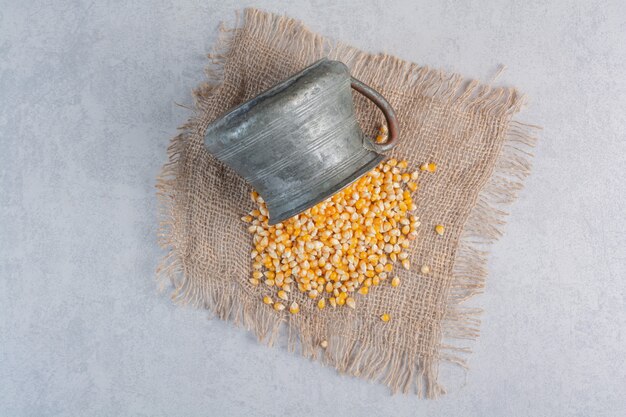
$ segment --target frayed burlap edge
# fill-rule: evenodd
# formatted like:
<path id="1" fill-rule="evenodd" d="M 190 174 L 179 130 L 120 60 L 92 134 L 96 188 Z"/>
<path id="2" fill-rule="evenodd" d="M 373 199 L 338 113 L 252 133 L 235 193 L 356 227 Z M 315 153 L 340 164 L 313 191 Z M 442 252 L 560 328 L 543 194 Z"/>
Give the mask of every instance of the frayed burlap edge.
<path id="1" fill-rule="evenodd" d="M 320 336 L 315 333 L 309 319 L 303 314 L 286 319 L 255 299 L 251 299 L 240 284 L 232 279 L 227 291 L 204 280 L 191 280 L 186 272 L 185 257 L 185 221 L 175 221 L 183 216 L 188 197 L 176 187 L 180 167 L 179 160 L 189 133 L 203 132 L 207 124 L 200 116 L 221 84 L 227 55 L 236 36 L 243 26 L 239 19 L 233 30 L 220 25 L 220 35 L 214 53 L 209 55 L 210 64 L 206 71 L 208 81 L 194 90 L 195 112 L 168 147 L 168 160 L 157 180 L 157 193 L 160 203 L 159 243 L 167 251 L 156 272 L 162 290 L 169 280 L 174 288 L 172 299 L 177 302 L 205 308 L 221 319 L 229 320 L 254 332 L 261 341 L 271 346 L 277 342 L 282 322 L 286 323 L 288 331 L 287 347 L 292 351 L 298 346 L 304 356 L 318 359 L 344 373 L 385 383 L 394 391 L 414 391 L 429 398 L 435 398 L 446 391 L 438 380 L 439 361 L 445 361 L 467 367 L 467 354 L 472 352 L 466 342 L 478 338 L 481 309 L 464 307 L 462 303 L 482 291 L 487 273 L 486 266 L 489 246 L 500 236 L 506 214 L 502 209 L 514 200 L 530 170 L 531 148 L 535 145 L 534 126 L 514 121 L 509 122 L 506 140 L 502 143 L 499 156 L 488 181 L 484 184 L 466 221 L 456 254 L 439 343 L 432 355 L 413 355 L 397 349 L 382 349 L 378 346 L 366 345 L 360 340 L 347 342 L 345 338 L 330 336 L 329 349 L 319 350 Z M 467 81 L 457 74 L 447 75 L 440 71 L 405 62 L 388 55 L 369 55 L 349 46 L 333 42 L 309 31 L 298 21 L 247 8 L 243 19 L 254 28 L 247 34 L 275 42 L 294 42 L 284 35 L 294 31 L 299 33 L 298 49 L 313 57 L 329 56 L 343 60 L 358 78 L 359 71 L 369 71 L 377 85 L 409 89 L 410 93 L 448 100 L 453 99 L 462 106 L 480 111 L 512 117 L 524 103 L 524 98 L 513 89 L 480 85 L 478 81 Z M 390 67 L 406 75 L 402 80 L 387 79 Z M 371 340 L 384 336 L 372 327 Z"/>

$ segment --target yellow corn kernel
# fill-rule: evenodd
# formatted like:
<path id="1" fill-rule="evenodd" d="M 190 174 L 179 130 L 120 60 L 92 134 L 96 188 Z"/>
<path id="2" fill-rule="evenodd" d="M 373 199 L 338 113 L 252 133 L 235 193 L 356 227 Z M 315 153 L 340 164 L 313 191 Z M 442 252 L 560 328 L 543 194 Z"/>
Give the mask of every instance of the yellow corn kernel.
<path id="1" fill-rule="evenodd" d="M 293 314 L 297 314 L 300 310 L 298 305 L 295 301 L 293 302 L 292 302 L 289 308 L 290 313 Z"/>
<path id="2" fill-rule="evenodd" d="M 410 261 L 407 259 L 406 259 L 402 261 L 402 265 L 405 270 L 409 270 L 410 268 Z"/>
<path id="3" fill-rule="evenodd" d="M 343 306 L 345 303 L 345 299 L 343 298 L 337 297 L 336 300 L 336 304 L 339 306 Z"/>
<path id="4" fill-rule="evenodd" d="M 396 275 L 391 281 L 391 286 L 394 287 L 394 288 L 399 286 L 400 284 L 400 280 Z"/>
<path id="5" fill-rule="evenodd" d="M 412 182 L 408 182 L 407 184 L 407 188 L 408 188 L 413 192 L 417 190 L 418 186 L 416 183 Z"/>
<path id="6" fill-rule="evenodd" d="M 363 286 L 359 288 L 358 293 L 363 295 L 367 295 L 369 291 L 369 288 L 365 286 Z"/>
<path id="7" fill-rule="evenodd" d="M 428 274 L 430 271 L 430 267 L 427 265 L 423 265 L 420 269 L 421 273 L 424 274 Z"/>
<path id="8" fill-rule="evenodd" d="M 336 307 L 337 303 L 336 305 L 336 298 L 334 297 L 330 297 L 328 301 L 329 301 L 329 303 L 332 307 Z"/>
<path id="9" fill-rule="evenodd" d="M 429 163 L 428 166 L 428 171 L 431 172 L 435 172 L 437 168 L 437 165 L 434 163 Z"/>
<path id="10" fill-rule="evenodd" d="M 318 301 L 317 305 L 320 310 L 325 308 L 326 304 L 325 300 L 326 299 L 322 298 Z"/>
<path id="11" fill-rule="evenodd" d="M 257 280 L 261 279 L 263 277 L 263 273 L 259 271 L 254 271 L 252 274 L 252 278 L 256 279 Z"/>
<path id="12" fill-rule="evenodd" d="M 428 164 L 426 163 L 424 163 L 420 165 L 420 170 L 423 171 L 428 171 L 429 169 Z"/>
<path id="13" fill-rule="evenodd" d="M 390 315 L 386 313 L 380 316 L 380 319 L 384 322 L 389 322 L 390 320 Z"/>
<path id="14" fill-rule="evenodd" d="M 252 285 L 256 286 L 260 284 L 260 281 L 259 280 L 254 278 L 250 278 L 249 281 Z"/>
<path id="15" fill-rule="evenodd" d="M 263 302 L 268 305 L 274 304 L 273 303 L 273 302 L 271 298 L 272 297 L 270 297 L 266 295 L 266 296 L 263 297 Z"/>
<path id="16" fill-rule="evenodd" d="M 438 235 L 443 235 L 445 231 L 445 227 L 443 225 L 439 224 L 435 226 L 435 230 Z"/>
<path id="17" fill-rule="evenodd" d="M 380 284 L 380 277 L 377 275 L 372 278 L 372 285 L 376 286 Z"/>
<path id="18" fill-rule="evenodd" d="M 326 340 L 322 340 L 320 343 L 320 346 L 325 349 L 326 348 L 328 347 L 328 342 Z"/>
<path id="19" fill-rule="evenodd" d="M 286 291 L 282 290 L 281 290 L 277 292 L 277 296 L 281 299 L 287 301 L 288 299 L 288 295 Z"/>
<path id="20" fill-rule="evenodd" d="M 281 311 L 285 309 L 285 306 L 280 302 L 276 302 L 275 304 L 274 302 L 273 308 L 277 311 Z"/>
<path id="21" fill-rule="evenodd" d="M 356 304 L 354 299 L 351 297 L 347 297 L 345 301 L 346 305 L 351 308 L 354 309 L 356 308 Z"/>

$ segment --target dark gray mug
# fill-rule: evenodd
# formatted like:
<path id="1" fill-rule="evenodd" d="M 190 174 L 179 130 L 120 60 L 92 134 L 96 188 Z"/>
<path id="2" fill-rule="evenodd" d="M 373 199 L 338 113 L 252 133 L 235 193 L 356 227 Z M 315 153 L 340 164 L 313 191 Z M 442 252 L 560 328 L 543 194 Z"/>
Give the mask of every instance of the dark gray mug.
<path id="1" fill-rule="evenodd" d="M 346 65 L 338 61 L 322 59 L 249 101 L 235 108 L 208 126 L 204 140 L 205 145 L 209 152 L 243 176 L 265 200 L 269 213 L 269 224 L 276 224 L 297 214 L 328 198 L 378 165 L 385 157 L 380 153 L 393 148 L 397 144 L 398 126 L 395 113 L 389 104 L 379 93 L 352 77 Z M 385 143 L 377 143 L 364 135 L 355 117 L 352 96 L 352 87 L 372 101 L 382 110 L 390 133 Z"/>

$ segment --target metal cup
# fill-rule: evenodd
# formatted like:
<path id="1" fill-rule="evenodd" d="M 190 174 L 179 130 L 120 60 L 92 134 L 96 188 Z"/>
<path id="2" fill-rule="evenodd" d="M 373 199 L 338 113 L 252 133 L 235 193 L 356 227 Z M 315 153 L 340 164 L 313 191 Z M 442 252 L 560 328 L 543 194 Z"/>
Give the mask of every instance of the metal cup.
<path id="1" fill-rule="evenodd" d="M 204 140 L 205 145 L 209 152 L 243 176 L 265 200 L 269 213 L 269 224 L 275 224 L 306 210 L 336 193 L 378 165 L 385 157 L 380 153 L 393 148 L 397 144 L 398 124 L 395 113 L 389 104 L 379 93 L 350 76 L 349 69 L 342 62 L 323 59 L 232 110 L 208 126 Z M 385 116 L 389 132 L 387 142 L 379 144 L 364 135 L 355 116 L 351 88 L 364 95 L 378 106 Z"/>

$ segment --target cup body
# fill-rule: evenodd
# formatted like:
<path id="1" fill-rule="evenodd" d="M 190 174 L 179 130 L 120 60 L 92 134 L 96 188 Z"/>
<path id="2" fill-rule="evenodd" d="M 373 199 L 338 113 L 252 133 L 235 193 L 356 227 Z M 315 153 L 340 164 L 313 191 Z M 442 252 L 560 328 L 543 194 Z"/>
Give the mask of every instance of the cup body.
<path id="1" fill-rule="evenodd" d="M 204 142 L 209 152 L 243 176 L 265 200 L 269 213 L 269 224 L 276 224 L 297 214 L 328 198 L 372 169 L 382 160 L 383 156 L 373 151 L 356 120 L 352 96 L 350 72 L 342 62 L 323 59 L 231 111 L 207 127 Z"/>

